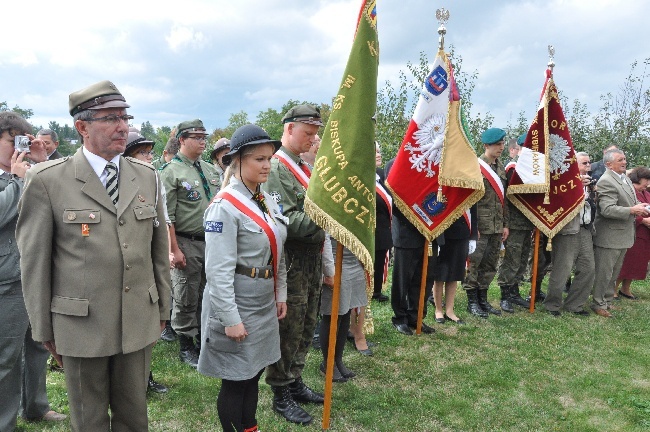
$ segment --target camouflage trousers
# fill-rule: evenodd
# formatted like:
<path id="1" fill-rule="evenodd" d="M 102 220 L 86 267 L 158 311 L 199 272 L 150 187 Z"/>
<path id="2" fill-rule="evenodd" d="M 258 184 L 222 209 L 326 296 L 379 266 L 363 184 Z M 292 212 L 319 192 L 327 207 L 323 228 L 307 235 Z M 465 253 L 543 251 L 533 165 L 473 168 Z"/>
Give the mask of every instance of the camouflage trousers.
<path id="1" fill-rule="evenodd" d="M 200 323 L 202 308 L 202 299 L 206 283 L 205 266 L 205 241 L 187 239 L 179 236 L 177 240 L 179 247 L 185 256 L 187 266 L 183 269 L 171 269 L 172 295 L 173 300 L 172 305 L 171 323 L 172 327 L 177 333 L 190 337 L 198 336 L 201 327 Z"/>
<path id="2" fill-rule="evenodd" d="M 305 364 L 306 356 L 313 337 L 317 322 L 319 297 L 321 293 L 322 259 L 320 248 L 311 250 L 285 248 L 285 258 L 287 269 L 287 315 L 279 324 L 281 357 L 279 361 L 268 366 L 266 370 L 266 382 L 273 386 L 283 386 L 292 383 L 296 378 L 301 377 Z"/>
<path id="3" fill-rule="evenodd" d="M 487 290 L 496 273 L 499 257 L 502 234 L 497 232 L 496 234 L 482 234 L 477 242 L 476 250 L 469 257 L 469 267 L 467 275 L 463 284 L 463 289 L 467 290 L 478 289 Z"/>
<path id="4" fill-rule="evenodd" d="M 524 281 L 525 275 L 527 271 L 528 261 L 532 246 L 531 230 L 523 230 L 511 229 L 508 237 L 505 243 L 505 253 L 498 271 L 498 286 L 506 286 L 518 284 Z"/>

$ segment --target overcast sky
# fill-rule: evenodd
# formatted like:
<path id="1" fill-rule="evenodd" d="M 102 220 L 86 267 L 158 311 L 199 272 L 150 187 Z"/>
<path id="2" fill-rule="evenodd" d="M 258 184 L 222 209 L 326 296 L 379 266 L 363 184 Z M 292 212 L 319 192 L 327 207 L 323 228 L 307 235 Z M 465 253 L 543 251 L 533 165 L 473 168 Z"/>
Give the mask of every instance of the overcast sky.
<path id="1" fill-rule="evenodd" d="M 34 110 L 33 124 L 46 126 L 50 120 L 69 125 L 68 94 L 104 79 L 112 80 L 131 104 L 136 126 L 147 120 L 155 126 L 172 126 L 184 120 L 200 117 L 209 130 L 227 125 L 230 114 L 244 110 L 252 122 L 260 111 L 280 107 L 289 99 L 330 103 L 340 83 L 349 54 L 361 0 L 143 0 L 98 2 L 23 0 L 3 3 L 3 36 L 0 45 L 0 101 Z M 494 126 L 503 127 L 523 109 L 531 120 L 537 104 L 548 59 L 547 44 L 555 45 L 555 80 L 561 92 L 571 100 L 578 99 L 594 112 L 600 106 L 599 95 L 617 91 L 627 75 L 632 62 L 650 57 L 649 0 L 489 0 L 377 0 L 380 49 L 379 88 L 388 80 L 397 82 L 398 70 L 406 70 L 407 61 L 417 63 L 423 50 L 432 62 L 437 48 L 436 8 L 446 7 L 452 15 L 447 25 L 446 46 L 452 44 L 462 57 L 464 71 L 478 70 L 479 76 L 473 98 L 473 112 L 491 112 L 495 118 Z"/>

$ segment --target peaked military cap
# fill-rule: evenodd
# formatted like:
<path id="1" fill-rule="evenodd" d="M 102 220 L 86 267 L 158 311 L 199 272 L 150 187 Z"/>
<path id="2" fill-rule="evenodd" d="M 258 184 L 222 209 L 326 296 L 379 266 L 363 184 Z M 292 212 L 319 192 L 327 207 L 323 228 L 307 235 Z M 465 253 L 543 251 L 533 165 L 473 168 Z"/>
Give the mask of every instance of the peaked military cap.
<path id="1" fill-rule="evenodd" d="M 97 110 L 107 108 L 129 108 L 130 106 L 126 102 L 124 97 L 112 82 L 106 80 L 94 84 L 88 87 L 73 93 L 69 94 L 69 111 L 72 116 L 84 110 Z"/>
<path id="2" fill-rule="evenodd" d="M 230 141 L 230 151 L 223 156 L 222 161 L 225 165 L 229 165 L 234 155 L 240 151 L 243 147 L 251 145 L 263 144 L 267 143 L 273 145 L 276 152 L 281 146 L 281 141 L 277 140 L 272 140 L 264 129 L 254 124 L 246 124 L 237 129 L 233 134 Z"/>
<path id="3" fill-rule="evenodd" d="M 319 108 L 312 105 L 306 104 L 301 104 L 295 106 L 288 110 L 285 114 L 282 119 L 282 123 L 293 122 L 298 122 L 320 126 L 323 126 Z"/>
<path id="4" fill-rule="evenodd" d="M 202 121 L 199 119 L 195 119 L 193 120 L 185 121 L 180 123 L 177 127 L 176 134 L 176 138 L 178 138 L 182 135 L 188 133 L 193 133 L 207 135 L 209 134 L 206 131 Z"/>
<path id="5" fill-rule="evenodd" d="M 484 131 L 481 135 L 481 140 L 483 144 L 487 145 L 491 145 L 496 144 L 503 140 L 506 136 L 506 132 L 502 129 L 498 128 L 491 128 Z"/>

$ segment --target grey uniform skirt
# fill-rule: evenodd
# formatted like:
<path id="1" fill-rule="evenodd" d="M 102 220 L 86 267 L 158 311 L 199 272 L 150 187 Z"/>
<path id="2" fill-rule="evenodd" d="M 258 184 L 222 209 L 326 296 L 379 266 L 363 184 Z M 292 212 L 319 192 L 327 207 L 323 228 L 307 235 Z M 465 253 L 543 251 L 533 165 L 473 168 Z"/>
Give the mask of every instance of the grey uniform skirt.
<path id="1" fill-rule="evenodd" d="M 203 342 L 198 367 L 199 372 L 206 375 L 229 380 L 246 380 L 254 377 L 264 368 L 280 359 L 280 348 L 279 325 L 275 300 L 273 278 L 269 279 L 252 278 L 243 275 L 235 274 L 234 287 L 237 308 L 248 335 L 243 341 L 237 342 L 230 339 L 225 335 L 225 328 L 216 317 L 210 316 L 207 323 L 202 323 L 203 332 L 202 337 Z M 203 310 L 210 310 L 210 296 L 206 293 L 203 298 Z"/>
<path id="2" fill-rule="evenodd" d="M 346 248 L 344 248 L 342 264 L 341 283 L 340 297 L 339 302 L 338 315 L 343 315 L 354 308 L 366 306 L 368 302 L 366 291 L 366 277 L 363 267 L 357 258 Z M 321 315 L 331 315 L 332 297 L 333 291 L 331 287 L 323 286 L 320 311 Z M 335 258 L 336 256 L 336 241 L 332 239 L 332 246 Z"/>

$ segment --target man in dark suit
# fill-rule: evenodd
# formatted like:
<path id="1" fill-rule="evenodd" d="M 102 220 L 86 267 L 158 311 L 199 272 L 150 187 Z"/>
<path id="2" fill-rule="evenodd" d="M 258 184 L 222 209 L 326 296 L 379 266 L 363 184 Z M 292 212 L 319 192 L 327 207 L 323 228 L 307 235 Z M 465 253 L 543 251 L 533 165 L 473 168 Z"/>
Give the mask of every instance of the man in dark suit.
<path id="1" fill-rule="evenodd" d="M 64 366 L 72 429 L 76 431 L 148 430 L 146 394 L 152 347 L 158 338 L 169 312 L 170 282 L 167 234 L 160 184 L 151 165 L 121 155 L 125 150 L 131 116 L 127 115 L 125 99 L 111 82 L 103 81 L 70 95 L 70 112 L 83 144 L 73 157 L 44 162 L 27 171 L 25 190 L 18 206 L 17 241 L 21 254 L 24 294 L 34 340 L 42 342 Z"/>
<path id="2" fill-rule="evenodd" d="M 44 142 L 46 150 L 48 156 L 48 160 L 53 160 L 58 159 L 63 157 L 58 151 L 59 142 L 58 139 L 58 134 L 54 131 L 50 129 L 41 129 L 37 134 L 37 138 L 41 139 Z"/>
<path id="3" fill-rule="evenodd" d="M 388 254 L 393 245 L 391 231 L 392 209 L 392 199 L 384 184 L 385 180 L 385 176 L 384 171 L 381 167 L 382 159 L 379 144 L 376 142 L 376 214 L 375 242 L 374 283 L 374 289 L 372 298 L 380 302 L 388 301 L 390 298 L 382 293 L 382 289 L 386 270 L 385 265 Z"/>
<path id="4" fill-rule="evenodd" d="M 646 216 L 650 214 L 646 209 L 646 204 L 638 203 L 635 192 L 630 180 L 626 176 L 626 158 L 624 152 L 618 149 L 614 149 L 605 153 L 603 160 L 607 168 L 596 185 L 598 199 L 595 223 L 594 249 L 595 267 L 596 271 L 593 295 L 593 303 L 592 308 L 599 316 L 608 318 L 612 316 L 608 309 L 612 309 L 612 302 L 615 292 L 615 282 L 621 268 L 626 251 L 634 244 L 635 236 L 635 216 Z"/>
<path id="5" fill-rule="evenodd" d="M 393 203 L 392 238 L 394 249 L 394 258 L 391 297 L 391 304 L 394 314 L 392 322 L 397 331 L 405 335 L 411 335 L 416 327 L 421 286 L 423 257 L 425 238 L 417 229 L 399 210 Z M 429 255 L 425 291 L 425 299 L 430 296 L 434 280 L 433 269 L 435 265 L 435 259 Z M 434 329 L 422 322 L 422 332 L 426 334 L 434 333 Z M 393 159 L 386 164 L 386 177 L 388 177 L 395 159 Z M 437 244 L 432 244 L 433 256 L 437 255 Z M 424 316 L 426 316 L 426 301 L 424 307 Z"/>

